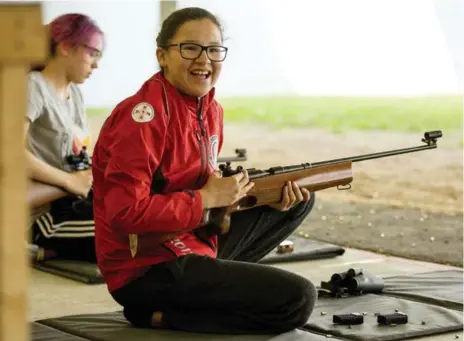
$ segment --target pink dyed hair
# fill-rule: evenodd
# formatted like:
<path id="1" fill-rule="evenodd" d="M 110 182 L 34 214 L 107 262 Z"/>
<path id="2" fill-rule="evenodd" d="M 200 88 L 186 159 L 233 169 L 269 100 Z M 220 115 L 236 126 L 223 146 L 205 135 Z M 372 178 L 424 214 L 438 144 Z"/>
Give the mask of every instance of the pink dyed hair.
<path id="1" fill-rule="evenodd" d="M 84 14 L 74 13 L 62 15 L 56 18 L 46 26 L 50 36 L 50 57 L 54 57 L 56 52 L 57 45 L 61 43 L 69 44 L 71 46 L 76 46 L 82 44 L 87 44 L 93 36 L 95 34 L 101 34 L 103 37 L 103 33 L 94 20 Z M 45 66 L 41 64 L 35 66 L 30 70 L 35 71 L 41 71 Z"/>
<path id="2" fill-rule="evenodd" d="M 53 20 L 49 25 L 50 36 L 53 42 L 57 44 L 62 43 L 67 43 L 73 46 L 81 44 L 86 44 L 94 34 L 98 33 L 103 35 L 103 32 L 91 18 L 82 14 L 71 13 L 60 16 Z"/>

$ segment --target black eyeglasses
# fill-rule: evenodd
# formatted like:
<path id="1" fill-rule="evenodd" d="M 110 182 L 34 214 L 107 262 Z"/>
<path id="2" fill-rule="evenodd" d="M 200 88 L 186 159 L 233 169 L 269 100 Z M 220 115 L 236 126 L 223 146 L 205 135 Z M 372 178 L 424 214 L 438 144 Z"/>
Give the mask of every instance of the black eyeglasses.
<path id="1" fill-rule="evenodd" d="M 181 57 L 188 60 L 193 60 L 199 58 L 203 51 L 206 51 L 208 57 L 211 61 L 216 62 L 220 62 L 224 61 L 227 55 L 228 48 L 223 46 L 218 45 L 214 45 L 204 46 L 199 44 L 193 43 L 180 43 L 176 44 L 172 44 L 165 46 L 165 48 L 179 46 Z"/>

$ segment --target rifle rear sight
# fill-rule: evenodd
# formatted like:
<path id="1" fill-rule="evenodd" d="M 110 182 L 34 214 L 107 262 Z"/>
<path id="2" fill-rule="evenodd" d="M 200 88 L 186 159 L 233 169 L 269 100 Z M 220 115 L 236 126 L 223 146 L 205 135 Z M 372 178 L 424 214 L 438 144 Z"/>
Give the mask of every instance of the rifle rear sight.
<path id="1" fill-rule="evenodd" d="M 254 168 L 247 169 L 248 175 L 251 180 L 262 177 L 272 175 L 296 171 L 306 169 L 313 168 L 346 162 L 357 162 L 403 154 L 420 151 L 422 150 L 433 149 L 437 147 L 437 139 L 441 138 L 443 135 L 441 130 L 436 130 L 434 131 L 429 131 L 424 133 L 424 137 L 420 140 L 426 144 L 426 145 L 416 147 L 406 148 L 356 156 L 336 159 L 312 163 L 305 163 L 289 166 L 280 166 L 272 167 L 266 170 L 262 170 Z M 222 172 L 222 177 L 227 177 L 241 172 L 245 169 L 241 166 L 237 166 L 235 170 L 231 166 L 231 162 L 227 162 L 224 164 L 220 164 L 219 168 Z"/>

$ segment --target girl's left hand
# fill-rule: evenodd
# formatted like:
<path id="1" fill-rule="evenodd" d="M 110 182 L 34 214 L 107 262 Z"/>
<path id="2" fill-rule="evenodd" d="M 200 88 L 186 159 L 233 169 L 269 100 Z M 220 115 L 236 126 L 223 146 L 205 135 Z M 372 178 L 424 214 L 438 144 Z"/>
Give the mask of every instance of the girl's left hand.
<path id="1" fill-rule="evenodd" d="M 298 185 L 294 182 L 289 181 L 283 189 L 282 200 L 280 203 L 268 205 L 278 210 L 283 212 L 288 210 L 301 202 L 305 201 L 309 201 L 311 195 L 309 191 L 304 188 L 300 189 Z"/>

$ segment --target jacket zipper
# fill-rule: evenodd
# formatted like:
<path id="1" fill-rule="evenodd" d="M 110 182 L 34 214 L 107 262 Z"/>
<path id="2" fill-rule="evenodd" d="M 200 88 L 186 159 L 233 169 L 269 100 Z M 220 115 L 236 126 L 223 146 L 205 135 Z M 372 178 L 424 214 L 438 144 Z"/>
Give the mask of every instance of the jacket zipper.
<path id="1" fill-rule="evenodd" d="M 206 133 L 206 131 L 203 120 L 203 105 L 204 101 L 202 99 L 201 104 L 201 106 L 200 106 L 198 115 L 200 124 L 200 128 L 204 139 L 205 153 L 206 158 L 204 168 L 204 174 L 206 178 L 208 171 L 208 162 L 209 158 L 208 147 L 208 141 Z"/>
<path id="2" fill-rule="evenodd" d="M 200 107 L 197 106 L 197 116 L 200 128 L 200 133 L 197 131 L 195 132 L 199 143 L 200 153 L 201 157 L 201 161 L 200 170 L 196 182 L 199 187 L 202 183 L 202 178 L 203 174 L 206 174 L 208 165 L 207 164 L 207 154 L 208 150 L 206 132 L 204 127 L 202 114 L 203 108 L 203 100 L 201 99 Z M 204 143 L 200 142 L 203 136 Z M 204 145 L 204 151 L 202 150 Z M 198 98 L 197 103 L 198 105 Z M 206 161 L 205 159 L 206 156 Z"/>
<path id="3" fill-rule="evenodd" d="M 200 186 L 202 173 L 203 165 L 204 161 L 203 150 L 203 146 L 201 142 L 201 137 L 197 130 L 195 132 L 198 142 L 200 151 L 201 159 L 201 164 L 199 173 L 197 177 L 196 182 L 197 186 Z"/>

